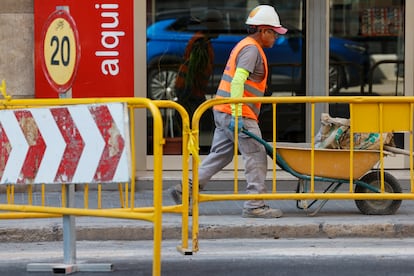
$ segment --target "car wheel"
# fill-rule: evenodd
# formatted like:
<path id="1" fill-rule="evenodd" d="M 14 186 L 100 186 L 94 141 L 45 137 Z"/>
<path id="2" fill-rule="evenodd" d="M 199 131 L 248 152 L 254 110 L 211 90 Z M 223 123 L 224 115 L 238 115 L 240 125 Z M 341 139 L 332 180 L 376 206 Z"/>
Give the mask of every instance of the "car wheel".
<path id="1" fill-rule="evenodd" d="M 329 64 L 329 93 L 330 95 L 339 93 L 340 89 L 344 86 L 345 77 L 344 74 L 344 70 L 342 66 L 336 62 L 334 62 Z"/>
<path id="2" fill-rule="evenodd" d="M 148 98 L 156 100 L 176 100 L 176 97 L 174 89 L 176 77 L 177 77 L 177 70 L 174 68 L 156 68 L 149 71 L 148 78 Z"/>
<path id="3" fill-rule="evenodd" d="M 175 93 L 175 82 L 177 75 L 177 69 L 173 66 L 166 65 L 166 66 L 151 69 L 148 74 L 148 84 L 147 97 L 154 100 L 167 100 L 178 101 Z M 178 115 L 176 110 L 167 108 L 168 109 L 160 109 L 163 118 L 164 128 L 164 137 L 172 137 L 181 136 L 181 128 L 177 120 Z"/>

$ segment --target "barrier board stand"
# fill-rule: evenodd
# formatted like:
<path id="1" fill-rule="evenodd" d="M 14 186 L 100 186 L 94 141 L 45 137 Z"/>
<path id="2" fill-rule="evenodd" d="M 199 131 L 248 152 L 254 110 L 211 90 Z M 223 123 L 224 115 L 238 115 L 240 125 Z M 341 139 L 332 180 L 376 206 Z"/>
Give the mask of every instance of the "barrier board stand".
<path id="1" fill-rule="evenodd" d="M 63 257 L 64 261 L 64 265 L 57 265 L 53 267 L 53 273 L 68 274 L 77 271 L 76 266 L 76 221 L 74 216 L 68 215 L 63 215 L 63 247 L 64 253 Z M 67 196 L 66 203 L 66 208 L 75 207 L 75 193 L 74 184 L 65 184 L 65 191 Z"/>
<path id="2" fill-rule="evenodd" d="M 46 271 L 55 273 L 56 274 L 69 274 L 77 272 L 108 272 L 113 271 L 113 264 L 109 263 L 85 264 L 87 263 L 77 264 L 76 261 L 76 225 L 75 221 L 76 217 L 71 215 L 63 215 L 63 249 L 64 257 L 63 255 L 64 262 L 63 264 L 55 263 L 36 263 L 28 264 L 26 268 L 27 272 L 42 272 Z M 75 203 L 75 184 L 66 184 L 65 187 L 66 197 L 67 195 L 66 203 L 66 207 L 74 207 Z"/>
<path id="3" fill-rule="evenodd" d="M 45 108 L 35 108 L 8 112 L 11 118 L 24 111 L 32 117 L 35 125 L 41 126 L 36 129 L 41 134 L 48 134 L 48 138 L 38 142 L 44 149 L 53 144 L 58 146 L 49 151 L 57 159 L 47 158 L 38 163 L 39 159 L 33 159 L 33 155 L 27 148 L 25 155 L 27 159 L 35 161 L 34 170 L 38 172 L 45 172 L 47 167 L 47 173 L 40 173 L 35 176 L 29 173 L 16 174 L 11 170 L 2 175 L 9 181 L 16 182 L 18 176 L 21 181 L 31 181 L 35 184 L 48 183 L 53 183 L 62 185 L 63 192 L 62 197 L 62 207 L 70 209 L 79 208 L 76 199 L 76 193 L 75 186 L 84 183 L 103 183 L 124 182 L 131 181 L 130 166 L 129 134 L 128 130 L 129 122 L 125 119 L 128 115 L 127 105 L 123 103 L 109 103 L 107 104 L 73 105 Z M 63 263 L 38 263 L 27 265 L 27 271 L 47 271 L 59 274 L 68 274 L 76 272 L 107 272 L 113 270 L 113 265 L 109 263 L 88 264 L 84 263 L 78 264 L 76 260 L 76 215 L 71 213 L 63 212 Z M 6 128 L 6 132 L 11 132 L 20 128 L 19 121 L 9 120 L 17 127 Z M 109 154 L 109 150 L 113 145 L 117 150 Z M 104 136 L 111 129 L 113 136 Z M 56 116 L 48 120 L 43 119 L 52 115 Z M 113 123 L 99 124 L 105 120 Z M 62 134 L 61 129 L 70 130 Z M 71 170 L 59 170 L 63 167 Z M 22 131 L 17 137 L 24 135 Z M 116 144 L 109 142 L 117 140 Z M 111 166 L 107 166 L 109 159 Z M 49 126 L 56 122 L 54 127 Z M 84 165 L 89 163 L 90 167 Z M 18 167 L 17 171 L 21 171 Z M 94 168 L 91 172 L 90 168 Z"/>

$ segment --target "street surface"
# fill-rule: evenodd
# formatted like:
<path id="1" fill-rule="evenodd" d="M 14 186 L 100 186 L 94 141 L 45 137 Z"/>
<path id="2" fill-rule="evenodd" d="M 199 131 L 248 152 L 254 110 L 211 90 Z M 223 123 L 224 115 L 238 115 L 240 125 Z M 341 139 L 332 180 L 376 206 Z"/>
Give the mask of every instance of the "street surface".
<path id="1" fill-rule="evenodd" d="M 362 275 L 366 276 L 373 275 L 413 275 L 414 267 L 414 239 L 385 239 L 352 238 L 348 239 L 239 239 L 205 240 L 200 241 L 200 252 L 188 256 L 180 255 L 176 249 L 178 241 L 174 240 L 163 241 L 162 258 L 162 275 L 298 275 Z M 114 268 L 114 272 L 79 272 L 74 275 L 152 275 L 152 241 L 77 241 L 77 264 L 89 264 L 112 263 Z M 61 263 L 63 258 L 61 242 L 39 242 L 35 243 L 3 243 L 0 255 L 0 275 L 53 275 L 53 272 L 26 272 L 26 265 L 37 263 Z"/>

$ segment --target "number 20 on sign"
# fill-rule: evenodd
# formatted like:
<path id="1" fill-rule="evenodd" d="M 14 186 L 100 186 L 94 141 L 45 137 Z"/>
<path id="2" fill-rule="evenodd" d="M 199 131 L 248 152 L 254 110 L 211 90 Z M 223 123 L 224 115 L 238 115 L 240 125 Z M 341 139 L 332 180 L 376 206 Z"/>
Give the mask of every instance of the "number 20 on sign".
<path id="1" fill-rule="evenodd" d="M 73 82 L 76 74 L 80 56 L 80 47 L 78 34 L 75 23 L 68 11 L 62 9 L 58 9 L 50 15 L 45 24 L 43 32 L 43 44 L 41 48 L 43 50 L 42 59 L 42 65 L 45 76 L 52 87 L 59 93 L 64 93 L 71 88 Z"/>

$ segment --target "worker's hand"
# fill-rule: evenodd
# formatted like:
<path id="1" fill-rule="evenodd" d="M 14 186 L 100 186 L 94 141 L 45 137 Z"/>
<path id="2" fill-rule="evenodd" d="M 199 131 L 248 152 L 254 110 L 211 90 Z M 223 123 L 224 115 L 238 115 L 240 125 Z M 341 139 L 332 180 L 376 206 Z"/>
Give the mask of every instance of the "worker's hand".
<path id="1" fill-rule="evenodd" d="M 237 126 L 238 132 L 240 132 L 244 125 L 243 120 L 241 116 L 239 116 L 238 119 Z M 234 131 L 235 127 L 235 121 L 236 119 L 233 115 L 232 117 L 229 125 L 229 129 L 232 131 Z"/>

